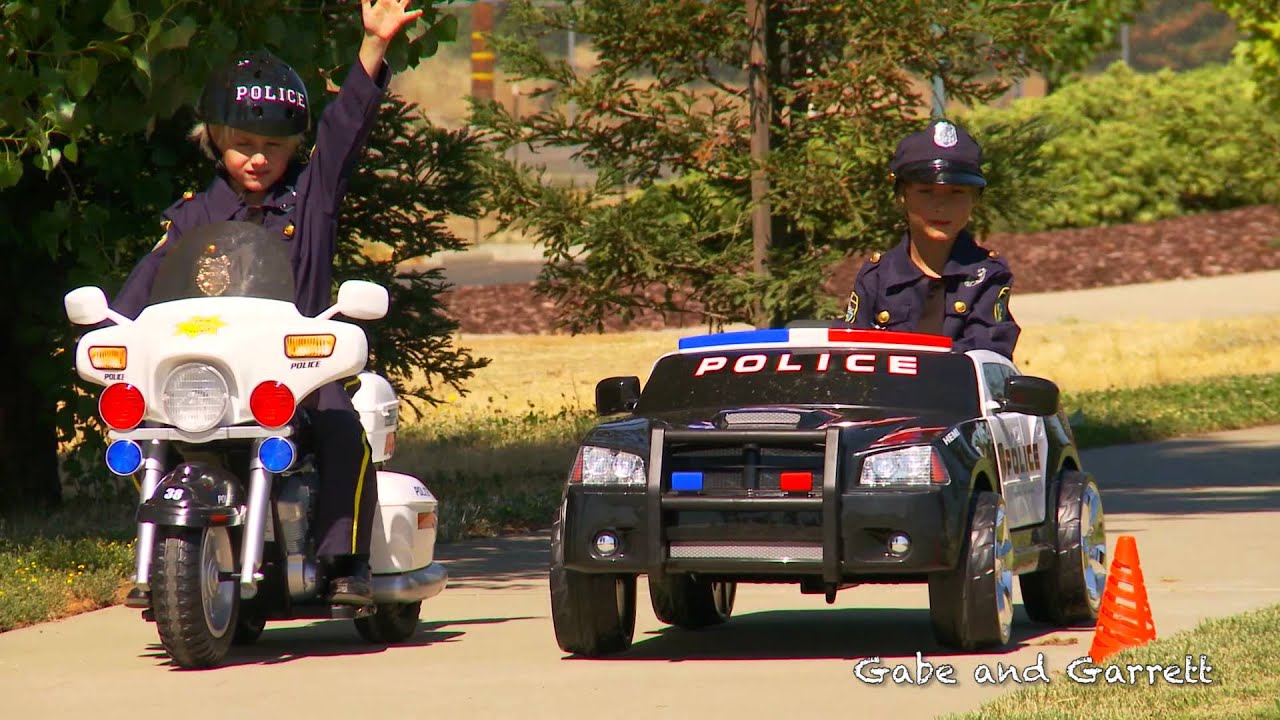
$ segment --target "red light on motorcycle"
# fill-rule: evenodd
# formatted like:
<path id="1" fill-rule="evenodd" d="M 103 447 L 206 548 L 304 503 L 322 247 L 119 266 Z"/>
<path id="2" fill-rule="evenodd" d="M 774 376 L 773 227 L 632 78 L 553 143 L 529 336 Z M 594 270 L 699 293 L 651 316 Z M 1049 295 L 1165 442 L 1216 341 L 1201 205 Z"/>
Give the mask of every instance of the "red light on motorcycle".
<path id="1" fill-rule="evenodd" d="M 116 383 L 106 388 L 100 397 L 99 404 L 99 413 L 105 423 L 111 428 L 118 431 L 131 430 L 140 424 L 145 414 L 146 406 L 142 393 L 133 385 L 125 383 Z"/>
<path id="2" fill-rule="evenodd" d="M 434 511 L 430 512 L 417 514 L 417 525 L 418 529 L 433 529 L 437 527 L 438 523 L 438 516 L 437 512 Z"/>
<path id="3" fill-rule="evenodd" d="M 278 428 L 284 426 L 293 418 L 296 408 L 294 396 L 287 386 L 281 383 L 273 381 L 264 381 L 254 388 L 250 397 L 250 408 L 255 420 L 265 427 L 270 428 Z"/>

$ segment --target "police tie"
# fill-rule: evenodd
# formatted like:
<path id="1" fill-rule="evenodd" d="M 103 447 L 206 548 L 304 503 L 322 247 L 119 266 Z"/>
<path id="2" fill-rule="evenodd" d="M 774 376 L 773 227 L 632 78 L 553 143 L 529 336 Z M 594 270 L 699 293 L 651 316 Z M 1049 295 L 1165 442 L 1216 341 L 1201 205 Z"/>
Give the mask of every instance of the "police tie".
<path id="1" fill-rule="evenodd" d="M 944 316 L 945 284 L 943 279 L 929 278 L 925 301 L 923 307 L 922 313 L 917 324 L 917 332 L 937 335 L 941 335 Z"/>

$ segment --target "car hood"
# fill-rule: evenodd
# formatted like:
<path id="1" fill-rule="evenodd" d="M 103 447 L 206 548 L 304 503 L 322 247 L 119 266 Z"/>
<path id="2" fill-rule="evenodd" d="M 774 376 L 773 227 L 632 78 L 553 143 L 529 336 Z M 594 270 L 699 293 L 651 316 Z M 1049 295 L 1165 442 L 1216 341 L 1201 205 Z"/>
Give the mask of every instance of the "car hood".
<path id="1" fill-rule="evenodd" d="M 855 451 L 886 445 L 927 442 L 951 428 L 960 419 L 942 414 L 890 408 L 790 406 L 763 406 L 722 409 L 692 409 L 678 412 L 626 418 L 598 425 L 585 439 L 586 444 L 600 444 L 643 454 L 647 453 L 650 432 L 655 426 L 670 430 L 823 430 L 833 426 L 841 429 L 841 446 Z"/>

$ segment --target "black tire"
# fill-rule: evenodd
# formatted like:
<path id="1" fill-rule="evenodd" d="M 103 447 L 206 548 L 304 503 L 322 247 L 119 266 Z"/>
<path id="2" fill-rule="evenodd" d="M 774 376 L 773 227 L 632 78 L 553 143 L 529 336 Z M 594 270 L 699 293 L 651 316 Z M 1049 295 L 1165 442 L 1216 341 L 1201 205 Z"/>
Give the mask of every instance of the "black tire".
<path id="1" fill-rule="evenodd" d="M 1013 552 L 1005 504 L 1002 497 L 992 492 L 980 492 L 974 499 L 970 516 L 968 534 L 955 569 L 931 575 L 929 579 L 930 614 L 936 639 L 943 646 L 964 651 L 1001 647 L 1008 644 L 1011 636 L 1012 606 L 1012 569 Z"/>
<path id="2" fill-rule="evenodd" d="M 260 617 L 247 617 L 242 614 L 237 623 L 232 643 L 238 646 L 247 646 L 256 643 L 262 635 L 265 629 L 266 621 Z"/>
<path id="3" fill-rule="evenodd" d="M 419 626 L 421 607 L 421 601 L 411 603 L 377 604 L 374 615 L 358 618 L 353 621 L 358 634 L 367 641 L 376 644 L 396 644 L 408 640 L 416 633 Z"/>
<path id="4" fill-rule="evenodd" d="M 636 615 L 636 579 L 635 575 L 581 573 L 564 568 L 562 536 L 563 511 L 553 530 L 550 576 L 550 596 L 554 633 L 561 651 L 586 657 L 599 657 L 624 651 L 632 645 Z"/>
<path id="5" fill-rule="evenodd" d="M 218 580 L 218 573 L 233 573 L 235 562 L 231 540 L 227 528 L 169 528 L 160 528 L 153 559 L 151 583 L 152 604 L 156 626 L 163 647 L 175 664 L 188 669 L 214 667 L 220 663 L 228 651 L 236 634 L 240 602 L 240 589 L 234 579 Z"/>
<path id="6" fill-rule="evenodd" d="M 651 604 L 655 615 L 659 621 L 685 629 L 695 630 L 722 624 L 731 617 L 736 596 L 737 583 L 714 581 L 685 574 L 659 576 L 651 575 L 648 582 Z"/>
<path id="7" fill-rule="evenodd" d="M 1068 471 L 1063 473 L 1060 481 L 1053 528 L 1055 543 L 1054 557 L 1049 566 L 1019 577 L 1023 605 L 1028 617 L 1034 621 L 1061 627 L 1096 623 L 1107 578 L 1107 541 L 1101 496 L 1096 481 L 1087 473 Z"/>

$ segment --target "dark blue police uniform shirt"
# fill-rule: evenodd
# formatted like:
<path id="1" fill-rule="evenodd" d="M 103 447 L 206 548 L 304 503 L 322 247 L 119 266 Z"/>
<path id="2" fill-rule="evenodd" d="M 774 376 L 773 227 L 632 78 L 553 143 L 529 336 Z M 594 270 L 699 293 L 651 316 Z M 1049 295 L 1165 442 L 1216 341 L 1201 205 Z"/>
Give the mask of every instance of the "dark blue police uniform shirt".
<path id="1" fill-rule="evenodd" d="M 958 235 L 942 274 L 945 287 L 942 334 L 953 339 L 953 350 L 989 349 L 1011 359 L 1021 331 L 1008 308 L 1013 278 L 1009 265 L 996 254 L 978 246 L 966 229 Z M 848 302 L 845 320 L 857 328 L 915 332 L 924 308 L 930 280 L 912 261 L 909 254 L 909 238 L 904 234 L 902 241 L 887 252 L 873 254 L 860 270 Z"/>
<path id="2" fill-rule="evenodd" d="M 302 315 L 315 316 L 332 304 L 332 264 L 335 253 L 338 210 L 346 193 L 348 177 L 354 168 L 376 118 L 382 97 L 391 77 L 386 64 L 380 68 L 377 79 L 370 78 L 359 61 L 354 63 L 336 99 L 324 110 L 317 127 L 316 143 L 306 164 L 293 163 L 263 201 L 261 223 L 290 244 L 295 286 L 295 302 Z M 135 319 L 147 303 L 156 274 L 169 243 L 188 230 L 205 223 L 249 219 L 250 208 L 220 173 L 202 193 L 188 193 L 164 212 L 166 236 L 133 270 L 112 304 L 114 310 Z"/>

